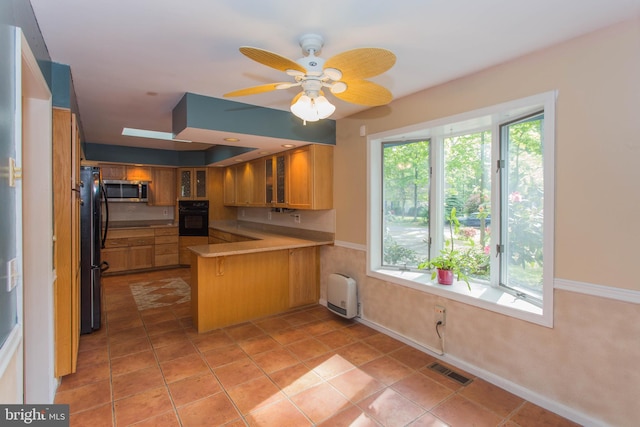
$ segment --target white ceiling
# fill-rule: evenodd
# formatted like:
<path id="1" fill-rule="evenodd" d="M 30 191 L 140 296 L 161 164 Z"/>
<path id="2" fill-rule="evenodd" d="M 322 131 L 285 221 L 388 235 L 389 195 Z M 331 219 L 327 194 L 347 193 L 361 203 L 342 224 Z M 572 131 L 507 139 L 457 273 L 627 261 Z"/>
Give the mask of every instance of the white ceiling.
<path id="1" fill-rule="evenodd" d="M 388 88 L 396 99 L 557 43 L 640 15 L 640 0 L 538 0 L 534 2 L 511 0 L 332 0 L 302 2 L 287 0 L 30 0 L 52 60 L 70 66 L 86 142 L 178 150 L 201 149 L 208 146 L 121 136 L 123 126 L 171 133 L 171 111 L 186 91 L 221 99 L 224 93 L 237 89 L 290 79 L 286 74 L 250 60 L 238 51 L 239 46 L 252 46 L 268 50 L 294 60 L 303 55 L 297 41 L 305 32 L 323 35 L 326 44 L 318 56 L 327 58 L 344 51 L 360 47 L 377 47 L 389 49 L 397 55 L 397 62 L 391 70 L 371 80 Z M 290 100 L 300 89 L 293 88 L 233 99 L 241 102 L 288 111 Z M 338 109 L 331 118 L 338 119 L 367 108 L 339 101 L 328 95 Z"/>

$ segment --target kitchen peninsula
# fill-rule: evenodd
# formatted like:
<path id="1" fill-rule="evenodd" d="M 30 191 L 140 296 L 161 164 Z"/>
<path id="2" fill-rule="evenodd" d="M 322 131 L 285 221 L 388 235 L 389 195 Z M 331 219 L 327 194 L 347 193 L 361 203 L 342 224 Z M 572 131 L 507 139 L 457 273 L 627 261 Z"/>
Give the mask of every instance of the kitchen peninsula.
<path id="1" fill-rule="evenodd" d="M 319 263 L 318 248 L 323 245 L 333 244 L 333 234 L 280 227 L 271 227 L 240 221 L 212 224 L 211 231 L 227 236 L 228 243 L 219 243 L 188 247 L 191 251 L 191 298 L 193 322 L 199 333 L 284 311 L 299 306 L 317 303 L 319 296 Z"/>

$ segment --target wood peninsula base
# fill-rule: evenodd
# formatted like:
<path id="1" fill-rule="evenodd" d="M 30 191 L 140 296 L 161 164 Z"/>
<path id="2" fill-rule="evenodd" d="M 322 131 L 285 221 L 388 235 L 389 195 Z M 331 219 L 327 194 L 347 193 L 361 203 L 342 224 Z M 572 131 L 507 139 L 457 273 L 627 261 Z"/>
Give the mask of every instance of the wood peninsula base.
<path id="1" fill-rule="evenodd" d="M 202 256 L 192 252 L 191 259 L 191 296 L 192 314 L 194 325 L 200 333 L 262 317 L 282 312 L 297 306 L 317 303 L 319 296 L 319 268 L 317 247 L 299 248 L 210 257 Z"/>

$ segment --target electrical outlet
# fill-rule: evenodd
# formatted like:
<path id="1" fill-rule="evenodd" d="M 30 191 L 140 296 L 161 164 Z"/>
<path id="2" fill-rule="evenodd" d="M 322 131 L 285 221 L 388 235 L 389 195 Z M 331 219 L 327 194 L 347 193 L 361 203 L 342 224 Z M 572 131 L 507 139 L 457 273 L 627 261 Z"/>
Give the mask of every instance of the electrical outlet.
<path id="1" fill-rule="evenodd" d="M 299 214 L 295 214 L 293 215 L 294 217 L 294 222 L 297 223 L 301 223 L 301 215 Z"/>
<path id="2" fill-rule="evenodd" d="M 163 215 L 166 216 L 168 216 L 168 209 L 164 209 L 163 211 Z"/>
<path id="3" fill-rule="evenodd" d="M 272 212 L 270 211 L 268 211 L 268 216 L 267 214 L 268 219 L 267 217 L 268 220 L 272 220 Z"/>
<path id="4" fill-rule="evenodd" d="M 434 307 L 434 321 L 436 324 L 441 321 L 441 325 L 444 326 L 446 322 L 446 310 L 443 306 L 439 306 L 439 305 Z"/>

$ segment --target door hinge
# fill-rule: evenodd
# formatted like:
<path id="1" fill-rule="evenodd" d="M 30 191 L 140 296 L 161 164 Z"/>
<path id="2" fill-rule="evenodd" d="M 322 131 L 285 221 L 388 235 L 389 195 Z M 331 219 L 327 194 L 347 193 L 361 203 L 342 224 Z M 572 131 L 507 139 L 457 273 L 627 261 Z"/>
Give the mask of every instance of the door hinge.
<path id="1" fill-rule="evenodd" d="M 496 247 L 496 256 L 500 254 L 504 253 L 504 249 L 505 249 L 503 244 L 497 244 Z"/>

